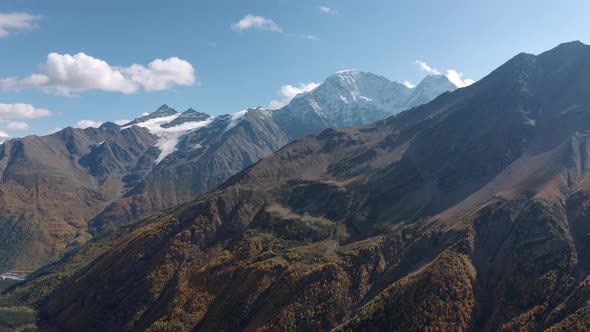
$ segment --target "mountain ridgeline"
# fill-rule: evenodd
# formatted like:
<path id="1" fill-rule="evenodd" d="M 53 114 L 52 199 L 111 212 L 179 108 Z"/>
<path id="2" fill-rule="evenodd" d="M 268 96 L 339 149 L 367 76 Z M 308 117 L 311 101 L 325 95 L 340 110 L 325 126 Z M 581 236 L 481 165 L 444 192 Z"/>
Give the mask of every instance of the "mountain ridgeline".
<path id="1" fill-rule="evenodd" d="M 312 330 L 479 331 L 581 331 L 590 329 L 590 241 L 590 176 L 590 46 L 575 41 L 538 55 L 519 54 L 475 84 L 440 96 L 429 103 L 366 126 L 324 130 L 320 134 L 296 140 L 237 174 L 212 191 L 118 231 L 93 244 L 103 248 L 95 258 L 81 265 L 50 295 L 39 302 L 41 329 L 65 331 L 111 331 Z M 310 100 L 309 113 L 324 108 L 320 88 L 293 101 Z M 275 114 L 259 109 L 243 116 L 270 116 Z M 340 121 L 326 110 L 321 111 L 323 121 Z M 85 255 L 82 250 L 70 257 L 75 262 Z M 331 101 L 352 101 L 346 94 Z M 162 161 L 163 168 L 179 150 Z M 286 141 L 294 139 L 281 130 Z M 366 98 L 381 103 L 376 95 Z M 191 144 L 201 144 L 198 135 Z M 250 123 L 242 120 L 234 128 Z"/>
<path id="2" fill-rule="evenodd" d="M 44 264 L 56 260 L 65 253 L 82 245 L 95 235 L 138 219 L 146 215 L 187 201 L 216 187 L 233 175 L 303 135 L 318 133 L 328 127 L 355 126 L 370 123 L 429 100 L 446 91 L 455 90 L 454 86 L 443 76 L 424 79 L 438 84 L 428 85 L 426 93 L 419 87 L 412 89 L 372 74 L 347 70 L 330 77 L 314 91 L 297 96 L 294 101 L 282 109 L 274 111 L 258 108 L 216 117 L 191 109 L 181 113 L 165 105 L 154 112 L 140 117 L 121 127 L 109 121 L 98 128 L 79 129 L 68 128 L 54 134 L 42 137 L 32 136 L 7 141 L 0 148 L 0 272 L 8 270 L 32 271 Z"/>

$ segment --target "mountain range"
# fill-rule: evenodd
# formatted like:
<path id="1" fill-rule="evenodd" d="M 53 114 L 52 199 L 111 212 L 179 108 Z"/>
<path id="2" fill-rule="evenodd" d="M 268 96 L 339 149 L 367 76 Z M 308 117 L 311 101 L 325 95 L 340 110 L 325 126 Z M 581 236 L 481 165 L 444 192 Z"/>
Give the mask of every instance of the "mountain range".
<path id="1" fill-rule="evenodd" d="M 56 264 L 42 268 L 27 281 L 4 294 L 26 301 L 40 310 L 40 330 L 79 331 L 333 330 L 338 331 L 390 330 L 401 331 L 581 331 L 590 329 L 590 262 L 587 258 L 590 242 L 590 179 L 590 46 L 571 41 L 539 55 L 520 53 L 473 85 L 444 94 L 427 103 L 379 121 L 355 128 L 328 128 L 318 134 L 296 139 L 282 148 L 241 171 L 211 191 L 134 223 L 106 230 Z M 357 121 L 329 115 L 318 89 L 292 101 L 311 100 L 308 112 L 320 110 L 325 121 Z M 258 109 L 242 115 L 265 114 L 272 117 L 275 113 Z M 179 150 L 164 158 L 158 165 L 173 161 Z M 331 101 L 350 102 L 349 94 Z M 195 137 L 191 144 L 203 144 Z"/>
<path id="2" fill-rule="evenodd" d="M 47 136 L 33 136 L 7 140 L 0 148 L 0 270 L 32 271 L 41 266 L 60 258 L 63 254 L 82 245 L 101 232 L 114 229 L 154 212 L 180 204 L 214 188 L 235 174 L 292 141 L 331 127 L 346 127 L 368 124 L 430 100 L 442 93 L 457 88 L 444 76 L 429 76 L 414 89 L 373 74 L 357 71 L 343 71 L 332 76 L 312 91 L 299 95 L 284 108 L 277 110 L 254 108 L 227 115 L 214 116 L 191 109 L 181 113 L 165 105 L 122 126 L 108 121 L 98 128 L 77 129 L 68 128 Z"/>

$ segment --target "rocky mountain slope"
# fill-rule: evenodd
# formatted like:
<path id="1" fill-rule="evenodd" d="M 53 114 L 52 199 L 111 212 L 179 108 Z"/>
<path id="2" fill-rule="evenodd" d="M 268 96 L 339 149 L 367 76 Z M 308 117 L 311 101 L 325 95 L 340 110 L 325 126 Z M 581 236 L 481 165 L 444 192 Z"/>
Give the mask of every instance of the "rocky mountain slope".
<path id="1" fill-rule="evenodd" d="M 299 95 L 284 108 L 272 111 L 261 108 L 250 109 L 230 115 L 202 119 L 204 126 L 189 133 L 183 132 L 183 137 L 176 136 L 173 144 L 164 158 L 160 155 L 158 164 L 136 188 L 114 202 L 90 222 L 92 228 L 99 231 L 133 221 L 143 216 L 187 201 L 219 185 L 233 175 L 280 148 L 289 142 L 309 134 L 313 134 L 330 127 L 345 127 L 370 123 L 430 100 L 442 93 L 456 88 L 445 76 L 428 76 L 414 90 L 373 74 L 356 71 L 345 71 L 333 75 L 313 91 Z M 169 121 L 168 112 L 159 119 Z M 158 121 L 158 117 L 152 117 L 149 121 Z M 139 118 L 137 125 L 142 125 L 143 120 Z M 151 128 L 151 132 L 163 136 Z"/>
<path id="2" fill-rule="evenodd" d="M 182 113 L 164 105 L 154 112 L 140 117 L 123 126 L 108 122 L 99 128 L 79 129 L 68 128 L 52 135 L 41 137 L 32 136 L 7 141 L 0 148 L 0 271 L 12 270 L 31 271 L 45 263 L 53 261 L 69 250 L 84 243 L 93 236 L 107 229 L 115 228 L 153 212 L 185 202 L 204 192 L 214 188 L 233 175 L 306 133 L 316 133 L 332 125 L 346 125 L 346 122 L 325 121 L 305 129 L 307 124 L 315 121 L 317 113 L 309 115 L 294 104 L 282 110 L 272 111 L 259 108 L 215 117 L 190 109 Z M 372 74 L 355 72 L 338 74 L 330 78 L 314 92 L 298 99 L 305 100 L 321 92 L 322 100 L 339 100 L 339 95 L 358 96 L 357 101 L 351 100 L 346 111 L 362 118 L 363 123 L 398 112 L 400 108 L 392 108 L 396 101 L 399 85 Z M 339 103 L 322 104 L 322 114 L 338 114 Z M 288 122 L 277 121 L 278 114 L 299 113 L 296 120 Z M 355 76 L 355 82 L 341 86 L 331 82 L 350 75 Z M 433 96 L 439 92 L 438 87 L 430 89 Z M 375 98 L 375 102 L 369 101 L 364 95 Z M 378 116 L 369 113 L 379 109 Z M 442 84 L 443 89 L 455 89 Z M 378 100 L 378 94 L 388 96 Z"/>
<path id="3" fill-rule="evenodd" d="M 85 227 L 90 218 L 97 214 L 113 199 L 119 196 L 129 184 L 126 178 L 147 173 L 158 153 L 151 148 L 157 138 L 143 128 L 135 127 L 123 130 L 112 128 L 107 124 L 100 128 L 78 129 L 69 128 L 45 137 L 30 136 L 22 139 L 9 140 L 0 147 L 0 269 L 15 268 L 19 270 L 30 271 L 71 248 L 85 243 L 91 236 Z"/>
<path id="4" fill-rule="evenodd" d="M 106 250 L 80 269 L 40 305 L 43 329 L 64 331 L 219 330 L 417 330 L 530 331 L 578 331 L 590 328 L 588 242 L 590 127 L 590 47 L 574 41 L 537 56 L 521 53 L 472 86 L 444 95 L 425 105 L 372 125 L 355 129 L 329 129 L 290 144 L 228 180 L 216 190 L 154 216 L 112 238 Z"/>

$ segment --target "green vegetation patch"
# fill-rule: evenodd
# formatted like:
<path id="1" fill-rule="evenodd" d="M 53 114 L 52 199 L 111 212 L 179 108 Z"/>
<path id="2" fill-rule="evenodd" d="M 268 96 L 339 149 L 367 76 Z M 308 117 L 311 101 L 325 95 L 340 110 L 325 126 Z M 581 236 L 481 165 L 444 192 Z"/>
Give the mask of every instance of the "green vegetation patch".
<path id="1" fill-rule="evenodd" d="M 35 329 L 36 319 L 36 313 L 34 310 L 24 307 L 0 307 L 0 331 L 15 331 L 13 330 L 26 331 L 28 330 L 32 331 Z"/>

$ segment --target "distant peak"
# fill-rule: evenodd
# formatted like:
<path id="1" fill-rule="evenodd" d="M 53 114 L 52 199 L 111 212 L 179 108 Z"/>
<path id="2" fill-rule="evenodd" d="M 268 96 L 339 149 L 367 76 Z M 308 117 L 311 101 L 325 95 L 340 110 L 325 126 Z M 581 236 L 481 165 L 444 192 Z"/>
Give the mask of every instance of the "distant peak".
<path id="1" fill-rule="evenodd" d="M 363 76 L 370 75 L 372 74 L 370 73 L 369 73 L 354 69 L 350 69 L 346 70 L 342 70 L 337 72 L 330 77 L 345 78 L 351 77 L 356 78 Z"/>
<path id="2" fill-rule="evenodd" d="M 557 46 L 557 48 L 564 47 L 582 47 L 589 46 L 585 44 L 578 40 L 574 40 L 574 41 L 567 42 L 561 43 L 561 44 Z"/>
<path id="3" fill-rule="evenodd" d="M 104 123 L 98 128 L 101 129 L 117 128 L 121 127 L 120 126 L 112 122 L 108 121 Z"/>
<path id="4" fill-rule="evenodd" d="M 539 56 L 540 59 L 553 59 L 549 61 L 557 61 L 562 62 L 569 58 L 571 59 L 580 57 L 587 58 L 590 54 L 590 46 L 583 43 L 579 41 L 572 41 L 570 42 L 562 43 L 550 50 L 542 53 Z"/>
<path id="5" fill-rule="evenodd" d="M 181 116 L 191 116 L 203 114 L 207 114 L 206 113 L 200 112 L 192 108 L 190 108 L 181 113 Z"/>
<path id="6" fill-rule="evenodd" d="M 439 74 L 437 75 L 429 75 L 424 78 L 417 86 L 417 88 L 430 87 L 434 85 L 441 86 L 442 86 L 447 90 L 455 90 L 453 89 L 457 87 L 448 79 L 448 77 L 444 75 Z"/>
<path id="7" fill-rule="evenodd" d="M 350 69 L 347 70 L 342 70 L 335 73 L 329 76 L 326 80 L 329 81 L 334 81 L 334 80 L 338 81 L 340 80 L 357 79 L 366 75 L 369 74 L 358 70 Z"/>
<path id="8" fill-rule="evenodd" d="M 169 128 L 181 125 L 186 123 L 201 122 L 210 119 L 211 117 L 210 115 L 202 112 L 199 112 L 191 108 L 183 112 L 173 120 L 167 123 L 160 125 L 161 128 Z"/>
<path id="9" fill-rule="evenodd" d="M 356 80 L 370 77 L 375 76 L 377 76 L 373 74 L 368 72 L 359 71 L 359 70 L 350 69 L 348 70 L 342 70 L 335 73 L 329 76 L 326 80 L 326 82 L 338 82 Z"/>
<path id="10" fill-rule="evenodd" d="M 191 108 L 189 108 L 189 109 L 181 113 L 180 117 L 178 118 L 184 118 L 189 117 L 194 118 L 196 117 L 203 118 L 205 119 L 210 117 L 211 116 L 207 114 L 202 112 L 197 111 Z"/>
<path id="11" fill-rule="evenodd" d="M 249 111 L 254 111 L 258 110 L 258 111 L 262 110 L 266 110 L 266 108 L 261 106 L 258 106 L 254 107 L 248 107 L 247 109 L 243 109 L 243 110 L 233 114 L 243 113 L 241 112 L 245 113 Z"/>
<path id="12" fill-rule="evenodd" d="M 439 80 L 448 81 L 448 79 L 445 75 L 439 74 L 435 74 L 431 75 L 427 75 L 423 80 L 424 81 L 437 81 Z"/>
<path id="13" fill-rule="evenodd" d="M 161 106 L 154 112 L 151 114 L 165 114 L 170 115 L 175 114 L 178 112 L 174 109 L 169 107 L 168 105 L 164 104 Z"/>
<path id="14" fill-rule="evenodd" d="M 587 45 L 581 42 L 576 40 L 576 41 L 567 42 L 560 44 L 554 48 L 548 51 L 543 53 L 544 54 L 559 54 L 577 52 L 583 52 L 589 48 L 590 48 L 589 45 Z"/>
<path id="15" fill-rule="evenodd" d="M 340 74 L 353 73 L 358 73 L 359 71 L 355 69 L 347 69 L 345 70 L 337 71 L 336 74 Z"/>
<path id="16" fill-rule="evenodd" d="M 175 115 L 179 112 L 169 107 L 165 104 L 161 106 L 155 111 L 146 115 L 143 115 L 128 123 L 123 126 L 128 126 L 144 122 L 150 120 L 163 117 Z"/>

